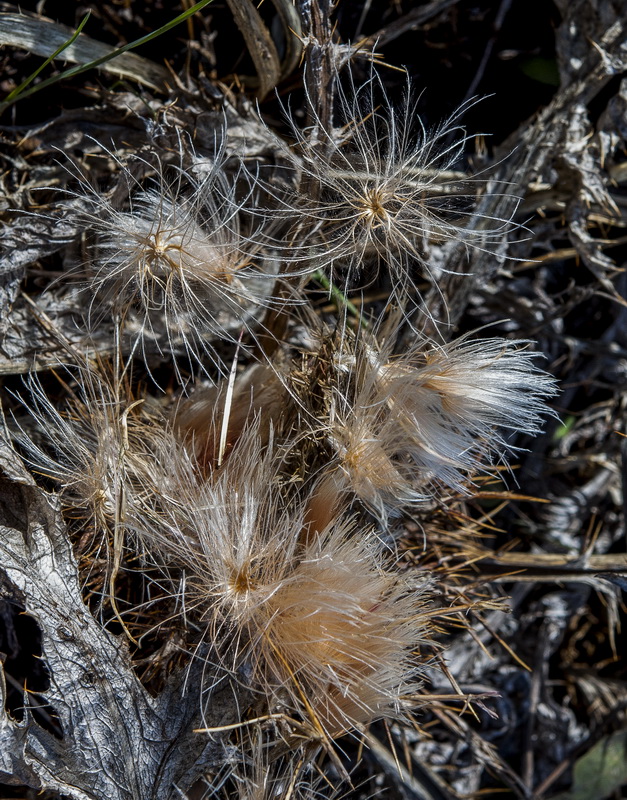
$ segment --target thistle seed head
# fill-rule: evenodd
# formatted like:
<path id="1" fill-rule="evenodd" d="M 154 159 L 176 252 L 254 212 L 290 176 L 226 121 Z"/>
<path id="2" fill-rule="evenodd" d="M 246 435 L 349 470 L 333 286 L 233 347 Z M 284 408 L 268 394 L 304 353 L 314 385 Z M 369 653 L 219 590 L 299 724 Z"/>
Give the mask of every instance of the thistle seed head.
<path id="1" fill-rule="evenodd" d="M 389 274 L 392 293 L 406 301 L 407 290 L 417 274 L 431 275 L 431 246 L 451 241 L 482 250 L 497 246 L 516 225 L 511 220 L 517 201 L 501 188 L 489 188 L 492 196 L 506 200 L 495 204 L 507 209 L 493 216 L 477 210 L 477 200 L 489 183 L 479 176 L 469 178 L 463 166 L 469 139 L 459 119 L 471 103 L 461 107 L 436 128 L 428 129 L 421 121 L 409 84 L 401 106 L 394 109 L 375 71 L 363 85 L 356 85 L 349 71 L 346 89 L 337 78 L 338 119 L 333 127 L 326 127 L 310 108 L 315 124 L 305 132 L 292 125 L 297 144 L 292 157 L 295 171 L 301 175 L 302 196 L 294 199 L 298 216 L 295 228 L 301 233 L 303 258 L 315 259 L 320 267 L 335 275 L 345 274 L 350 282 L 383 267 Z"/>
<path id="2" fill-rule="evenodd" d="M 421 341 L 402 356 L 391 356 L 391 343 L 381 348 L 374 337 L 363 335 L 359 341 L 343 336 L 335 363 L 337 377 L 329 393 L 328 436 L 336 456 L 335 475 L 382 521 L 401 512 L 404 507 L 429 500 L 437 487 L 446 486 L 465 493 L 472 475 L 505 460 L 507 453 L 517 449 L 511 438 L 516 434 L 536 435 L 541 429 L 543 418 L 553 413 L 544 400 L 557 392 L 553 378 L 535 365 L 537 354 L 527 349 L 530 342 L 519 340 L 461 338 L 443 346 Z"/>
<path id="3" fill-rule="evenodd" d="M 225 154 L 219 150 L 206 171 L 187 166 L 202 161 L 182 135 L 179 139 L 179 165 L 163 165 L 156 154 L 152 164 L 140 156 L 121 166 L 122 200 L 105 197 L 83 182 L 82 188 L 90 200 L 91 210 L 83 214 L 83 224 L 96 236 L 86 286 L 90 294 L 88 321 L 94 327 L 104 314 L 111 313 L 129 335 L 140 353 L 167 352 L 189 356 L 197 361 L 206 356 L 218 366 L 222 365 L 213 343 L 222 340 L 232 341 L 240 330 L 252 331 L 266 308 L 275 302 L 274 292 L 279 265 L 262 226 L 256 231 L 246 230 L 241 218 L 243 199 L 237 176 L 227 175 Z M 157 170 L 149 188 L 134 177 L 138 161 L 143 170 Z"/>
<path id="4" fill-rule="evenodd" d="M 322 532 L 312 533 L 307 527 L 308 498 L 286 490 L 281 484 L 279 465 L 270 445 L 262 450 L 254 429 L 232 450 L 224 469 L 213 474 L 210 480 L 186 478 L 164 494 L 152 514 L 139 504 L 133 516 L 133 527 L 147 547 L 158 550 L 168 562 L 184 566 L 187 607 L 206 621 L 217 648 L 225 654 L 225 641 L 232 641 L 229 664 L 252 663 L 256 689 L 265 695 L 270 706 L 286 705 L 332 737 L 362 722 L 398 713 L 402 694 L 414 692 L 421 667 L 413 654 L 428 637 L 428 621 L 423 615 L 428 605 L 427 578 L 424 591 L 410 588 L 398 571 L 386 568 L 380 542 L 371 531 L 357 531 L 352 520 L 336 515 Z"/>

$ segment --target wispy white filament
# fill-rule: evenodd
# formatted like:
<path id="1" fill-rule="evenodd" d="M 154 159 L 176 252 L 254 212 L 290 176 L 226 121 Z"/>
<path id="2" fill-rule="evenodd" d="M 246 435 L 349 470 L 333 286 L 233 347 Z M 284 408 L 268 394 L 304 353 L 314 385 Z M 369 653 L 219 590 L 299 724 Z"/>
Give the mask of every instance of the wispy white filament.
<path id="1" fill-rule="evenodd" d="M 537 355 L 528 349 L 530 342 L 495 338 L 475 340 L 463 337 L 443 346 L 424 343 L 416 344 L 406 355 L 390 357 L 372 342 L 361 341 L 356 346 L 352 373 L 333 393 L 329 430 L 338 458 L 339 468 L 353 491 L 383 520 L 388 513 L 397 513 L 406 505 L 419 503 L 429 498 L 437 488 L 445 486 L 466 493 L 473 474 L 505 460 L 506 454 L 516 449 L 513 440 L 516 434 L 534 435 L 540 432 L 544 417 L 552 413 L 545 400 L 557 393 L 554 379 L 536 366 Z M 344 372 L 345 364 L 339 359 L 339 369 Z"/>

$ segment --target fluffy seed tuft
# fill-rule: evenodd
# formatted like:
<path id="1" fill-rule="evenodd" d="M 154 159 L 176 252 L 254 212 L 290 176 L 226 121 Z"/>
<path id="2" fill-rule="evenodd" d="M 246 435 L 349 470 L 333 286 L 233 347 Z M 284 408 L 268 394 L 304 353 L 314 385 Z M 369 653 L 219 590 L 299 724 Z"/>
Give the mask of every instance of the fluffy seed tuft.
<path id="1" fill-rule="evenodd" d="M 237 177 L 227 177 L 224 154 L 219 151 L 207 169 L 199 169 L 204 163 L 184 138 L 180 137 L 179 166 L 166 166 L 155 156 L 156 168 L 143 158 L 137 157 L 121 167 L 121 178 L 124 197 L 121 203 L 100 195 L 84 183 L 93 211 L 84 215 L 84 222 L 96 236 L 88 287 L 91 298 L 88 317 L 93 326 L 107 310 L 114 314 L 140 351 L 163 353 L 164 344 L 174 356 L 181 353 L 198 360 L 206 354 L 220 367 L 220 360 L 213 343 L 217 340 L 233 341 L 240 329 L 252 330 L 265 308 L 273 303 L 273 290 L 277 277 L 277 263 L 267 246 L 268 240 L 260 229 L 253 236 L 244 232 L 240 217 L 242 200 L 238 196 Z M 147 189 L 133 176 L 138 166 L 144 171 L 157 169 L 153 186 Z"/>
<path id="2" fill-rule="evenodd" d="M 529 342 L 496 338 L 471 340 L 467 336 L 441 346 L 423 342 L 414 345 L 405 355 L 393 357 L 366 336 L 350 345 L 344 338 L 336 361 L 337 381 L 331 392 L 328 432 L 337 459 L 332 479 L 354 492 L 381 521 L 400 512 L 404 506 L 429 500 L 436 487 L 446 486 L 465 493 L 472 475 L 505 460 L 507 453 L 517 449 L 511 440 L 515 434 L 537 435 L 544 417 L 552 413 L 544 399 L 557 394 L 554 379 L 535 365 L 536 354 L 527 349 Z"/>
<path id="3" fill-rule="evenodd" d="M 351 74 L 345 89 L 337 79 L 339 116 L 336 125 L 328 128 L 314 115 L 314 126 L 304 133 L 293 125 L 297 146 L 293 156 L 294 170 L 300 174 L 303 196 L 296 200 L 299 230 L 303 231 L 304 219 L 309 219 L 311 233 L 304 243 L 305 258 L 316 258 L 321 268 L 330 270 L 333 277 L 340 269 L 351 281 L 383 266 L 389 273 L 392 292 L 403 299 L 417 271 L 430 276 L 433 245 L 454 241 L 483 250 L 496 246 L 515 226 L 511 219 L 517 201 L 507 194 L 491 193 L 507 211 L 493 217 L 476 211 L 478 197 L 488 184 L 482 177 L 468 178 L 462 167 L 469 138 L 459 121 L 468 106 L 463 106 L 436 128 L 427 130 L 419 116 L 409 85 L 400 108 L 393 107 L 378 76 L 374 73 L 366 83 L 357 87 Z"/>
<path id="4" fill-rule="evenodd" d="M 238 664 L 251 663 L 257 690 L 266 696 L 271 706 L 299 712 L 324 734 L 332 737 L 360 723 L 399 713 L 402 695 L 416 690 L 420 663 L 413 653 L 427 640 L 428 624 L 422 616 L 428 604 L 426 578 L 422 589 L 410 588 L 400 573 L 385 568 L 379 540 L 369 531 L 357 531 L 353 522 L 339 516 L 320 532 L 307 532 L 308 502 L 280 486 L 276 460 L 270 447 L 261 452 L 257 436 L 248 433 L 230 455 L 225 468 L 206 480 L 191 480 L 186 468 L 184 481 L 170 481 L 171 490 L 152 514 L 139 505 L 132 524 L 144 542 L 184 567 L 188 615 L 192 609 L 209 625 L 212 641 L 232 640 L 231 671 Z"/>

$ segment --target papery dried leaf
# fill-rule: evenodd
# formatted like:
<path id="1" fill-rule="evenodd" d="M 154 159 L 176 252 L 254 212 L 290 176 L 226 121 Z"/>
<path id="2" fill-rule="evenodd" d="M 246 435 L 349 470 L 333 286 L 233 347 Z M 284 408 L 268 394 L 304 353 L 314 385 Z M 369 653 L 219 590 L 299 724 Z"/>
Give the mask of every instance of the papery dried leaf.
<path id="1" fill-rule="evenodd" d="M 0 18 L 0 44 L 23 48 L 42 57 L 48 57 L 58 48 L 67 42 L 74 32 L 71 28 L 44 18 L 39 19 L 10 13 L 3 13 Z M 100 69 L 125 78 L 129 78 L 159 91 L 164 91 L 170 78 L 168 71 L 162 66 L 134 53 L 124 53 L 101 65 Z M 85 63 L 106 56 L 115 51 L 115 47 L 90 38 L 83 34 L 75 41 L 63 49 L 60 57 L 66 61 Z"/>
<path id="2" fill-rule="evenodd" d="M 82 601 L 75 558 L 54 502 L 32 484 L 7 479 L 0 481 L 0 515 L 7 524 L 0 527 L 0 589 L 5 596 L 20 604 L 37 622 L 41 630 L 42 655 L 50 676 L 50 688 L 43 694 L 63 733 L 59 739 L 39 725 L 27 707 L 23 722 L 13 721 L 2 706 L 0 710 L 0 778 L 52 790 L 76 799 L 171 798 L 175 783 L 184 792 L 224 755 L 222 745 L 192 732 L 200 725 L 199 679 L 190 673 L 184 689 L 180 680 L 173 680 L 160 696 L 151 699 L 133 672 L 125 643 L 103 630 Z M 231 695 L 215 700 L 202 720 L 205 724 L 229 719 Z M 4 446 L 2 463 L 12 464 L 10 449 Z M 18 478 L 20 469 L 13 458 L 13 478 Z"/>

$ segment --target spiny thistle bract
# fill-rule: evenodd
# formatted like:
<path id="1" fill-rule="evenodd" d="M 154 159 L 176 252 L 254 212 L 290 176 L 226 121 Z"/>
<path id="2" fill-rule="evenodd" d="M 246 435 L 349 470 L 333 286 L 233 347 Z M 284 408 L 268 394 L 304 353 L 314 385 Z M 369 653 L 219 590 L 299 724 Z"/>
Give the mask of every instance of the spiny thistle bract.
<path id="1" fill-rule="evenodd" d="M 511 218 L 517 202 L 508 193 L 495 195 L 508 197 L 506 216 L 490 216 L 474 211 L 479 194 L 487 189 L 487 179 L 467 176 L 461 169 L 469 138 L 459 120 L 474 100 L 459 109 L 432 131 L 423 125 L 409 85 L 401 107 L 394 109 L 377 74 L 357 87 L 350 71 L 346 88 L 336 79 L 339 117 L 335 125 L 327 128 L 316 115 L 312 100 L 309 104 L 315 123 L 304 132 L 292 125 L 297 144 L 293 154 L 294 169 L 300 178 L 301 195 L 294 200 L 298 216 L 295 226 L 300 233 L 310 229 L 301 247 L 304 257 L 313 259 L 335 279 L 343 273 L 351 284 L 382 266 L 388 271 L 391 290 L 403 303 L 417 275 L 431 275 L 431 246 L 455 240 L 469 248 L 488 249 L 500 243 L 515 226 Z"/>
<path id="2" fill-rule="evenodd" d="M 155 351 L 165 357 L 167 349 L 173 360 L 181 353 L 197 361 L 207 355 L 216 366 L 223 367 L 214 345 L 225 340 L 235 342 L 242 331 L 251 332 L 265 309 L 274 303 L 273 291 L 279 266 L 263 228 L 248 234 L 241 228 L 241 182 L 236 175 L 227 177 L 224 152 L 218 151 L 207 170 L 198 169 L 201 159 L 182 135 L 179 139 L 179 165 L 163 165 L 155 155 L 157 173 L 152 186 L 146 189 L 134 176 L 133 159 L 121 168 L 121 179 L 126 185 L 125 208 L 84 185 L 92 210 L 83 215 L 84 224 L 96 234 L 87 286 L 91 296 L 88 315 L 91 325 L 97 325 L 104 311 L 109 309 L 144 356 Z M 137 156 L 145 172 L 150 162 Z M 191 159 L 197 168 L 187 167 L 185 162 Z"/>

